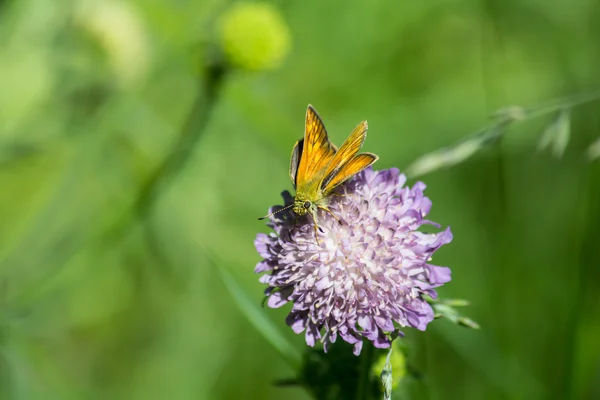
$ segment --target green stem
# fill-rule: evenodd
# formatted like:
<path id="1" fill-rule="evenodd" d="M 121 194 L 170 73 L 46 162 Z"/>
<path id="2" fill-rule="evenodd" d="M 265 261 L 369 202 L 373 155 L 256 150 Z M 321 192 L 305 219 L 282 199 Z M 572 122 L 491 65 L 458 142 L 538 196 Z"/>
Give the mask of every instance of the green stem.
<path id="1" fill-rule="evenodd" d="M 370 396 L 371 386 L 371 368 L 373 363 L 374 353 L 374 346 L 370 343 L 364 343 L 367 345 L 363 349 L 361 353 L 361 367 L 358 385 L 357 386 L 357 400 L 368 400 L 372 397 Z"/>
<path id="2" fill-rule="evenodd" d="M 203 79 L 199 81 L 198 93 L 180 133 L 179 138 L 168 155 L 143 185 L 137 200 L 137 210 L 142 217 L 147 215 L 163 191 L 173 180 L 186 164 L 195 149 L 196 144 L 207 126 L 209 118 L 218 97 L 226 71 L 225 67 L 219 64 L 207 67 Z"/>
<path id="3" fill-rule="evenodd" d="M 564 109 L 571 108 L 590 102 L 600 99 L 600 89 L 592 91 L 578 94 L 568 97 L 552 101 L 547 104 L 538 107 L 530 110 L 526 114 L 525 119 L 530 119 L 545 115 Z"/>
<path id="4" fill-rule="evenodd" d="M 551 101 L 541 106 L 529 109 L 518 106 L 511 107 L 498 111 L 495 115 L 495 122 L 476 132 L 462 138 L 452 145 L 435 150 L 418 158 L 405 168 L 406 173 L 412 178 L 426 174 L 444 167 L 449 167 L 461 162 L 472 156 L 475 151 L 469 149 L 468 155 L 451 153 L 464 143 L 478 146 L 480 148 L 488 144 L 495 143 L 500 148 L 501 139 L 506 133 L 509 126 L 514 123 L 528 120 L 565 110 L 569 110 L 577 106 L 595 101 L 600 99 L 600 89 Z M 500 172 L 503 167 L 500 152 L 498 150 L 498 168 Z M 504 178 L 499 174 L 500 181 Z"/>
<path id="5" fill-rule="evenodd" d="M 209 121 L 225 77 L 226 68 L 221 64 L 214 64 L 206 67 L 203 77 L 198 82 L 198 91 L 187 118 L 183 125 L 178 139 L 169 153 L 141 187 L 136 201 L 133 218 L 137 217 L 144 225 L 144 233 L 148 248 L 156 262 L 163 279 L 167 280 L 170 276 L 170 263 L 162 248 L 156 231 L 152 228 L 150 216 L 152 209 L 169 184 L 173 181 L 186 164 L 195 150 L 198 142 Z"/>

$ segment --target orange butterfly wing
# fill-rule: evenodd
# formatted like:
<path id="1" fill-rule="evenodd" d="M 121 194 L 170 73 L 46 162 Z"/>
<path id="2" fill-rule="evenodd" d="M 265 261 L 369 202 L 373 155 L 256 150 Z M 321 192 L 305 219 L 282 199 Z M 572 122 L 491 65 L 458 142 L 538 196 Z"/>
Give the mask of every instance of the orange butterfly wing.
<path id="1" fill-rule="evenodd" d="M 350 178 L 371 165 L 378 160 L 378 156 L 372 153 L 362 153 L 355 156 L 343 165 L 342 168 L 337 169 L 337 172 L 333 175 L 327 176 L 322 185 L 322 191 L 326 196 L 338 186 Z"/>
<path id="2" fill-rule="evenodd" d="M 316 183 L 320 183 L 325 173 L 325 169 L 335 155 L 337 150 L 335 146 L 329 141 L 325 127 L 321 119 L 313 107 L 310 104 L 307 109 L 304 139 L 296 143 L 292 155 L 292 159 L 290 167 L 290 176 L 295 175 L 292 179 L 298 191 L 303 191 L 311 187 Z M 295 162 L 297 162 L 297 167 L 293 167 Z"/>
<path id="3" fill-rule="evenodd" d="M 324 194 L 328 194 L 336 187 L 351 177 L 374 163 L 379 158 L 375 154 L 369 153 L 358 154 L 363 144 L 366 137 L 368 126 L 367 122 L 363 121 L 355 128 L 331 160 L 325 172 L 321 187 Z"/>

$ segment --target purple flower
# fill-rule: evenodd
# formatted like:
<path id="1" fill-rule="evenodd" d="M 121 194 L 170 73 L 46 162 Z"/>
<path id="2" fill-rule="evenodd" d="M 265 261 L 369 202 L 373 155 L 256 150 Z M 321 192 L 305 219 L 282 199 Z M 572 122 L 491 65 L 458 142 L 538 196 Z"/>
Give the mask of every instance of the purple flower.
<path id="1" fill-rule="evenodd" d="M 431 207 L 431 201 L 423 195 L 425 184 L 418 182 L 411 188 L 404 186 L 407 178 L 396 169 L 373 171 L 370 167 L 336 190 L 339 195 L 331 195 L 329 207 L 333 214 L 341 220 L 341 224 L 326 212 L 319 210 L 317 222 L 320 229 L 317 242 L 311 219 L 303 216 L 293 229 L 294 213 L 287 210 L 272 216 L 269 225 L 276 233 L 256 235 L 255 247 L 263 259 L 255 268 L 255 273 L 265 273 L 259 280 L 269 286 L 265 291 L 269 307 L 276 308 L 292 301 L 293 307 L 285 322 L 298 334 L 304 331 L 307 344 L 313 347 L 317 340 L 323 342 L 325 352 L 338 336 L 354 345 L 354 354 L 360 354 L 363 338 L 372 341 L 375 347 L 386 348 L 390 346 L 392 333 L 396 328 L 410 326 L 423 331 L 435 315 L 423 294 L 436 298 L 434 288 L 450 281 L 450 268 L 428 264 L 432 255 L 438 248 L 452 240 L 450 228 L 433 235 L 417 231 L 422 224 L 438 225 L 424 219 Z M 283 193 L 286 206 L 292 203 L 292 198 L 287 191 Z M 283 206 L 275 206 L 270 211 L 276 211 Z"/>

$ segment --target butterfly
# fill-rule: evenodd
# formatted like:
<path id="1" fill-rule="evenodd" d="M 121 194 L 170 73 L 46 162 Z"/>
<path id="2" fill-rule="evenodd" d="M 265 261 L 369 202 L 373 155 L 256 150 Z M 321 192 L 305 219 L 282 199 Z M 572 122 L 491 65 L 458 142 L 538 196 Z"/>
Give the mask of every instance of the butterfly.
<path id="1" fill-rule="evenodd" d="M 295 212 L 296 218 L 308 214 L 314 222 L 315 235 L 318 243 L 317 229 L 319 229 L 317 222 L 317 213 L 318 209 L 324 210 L 341 223 L 329 209 L 329 199 L 337 187 L 378 160 L 378 156 L 371 153 L 359 153 L 366 137 L 368 126 L 367 121 L 362 121 L 351 133 L 339 149 L 329 140 L 325 127 L 319 115 L 312 105 L 308 105 L 306 116 L 304 137 L 296 142 L 293 148 L 290 163 L 289 174 L 296 191 L 293 203 L 286 207 L 259 219 L 268 218 L 274 214 L 290 208 Z"/>

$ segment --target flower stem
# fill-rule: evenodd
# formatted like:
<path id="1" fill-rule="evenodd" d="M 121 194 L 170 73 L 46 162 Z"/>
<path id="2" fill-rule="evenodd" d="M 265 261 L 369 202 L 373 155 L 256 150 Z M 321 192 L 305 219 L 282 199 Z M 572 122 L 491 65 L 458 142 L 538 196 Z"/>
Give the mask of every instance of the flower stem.
<path id="1" fill-rule="evenodd" d="M 600 89 L 556 99 L 537 107 L 527 108 L 519 106 L 514 106 L 499 110 L 493 115 L 495 120 L 493 124 L 487 126 L 461 139 L 453 145 L 435 150 L 418 158 L 405 168 L 406 173 L 412 178 L 427 174 L 441 168 L 453 166 L 466 160 L 482 148 L 490 144 L 495 144 L 500 147 L 502 137 L 506 134 L 509 126 L 515 123 L 529 120 L 566 110 L 570 110 L 578 106 L 595 101 L 600 100 Z M 501 154 L 498 150 L 498 167 L 499 171 L 503 168 Z M 500 182 L 504 179 L 499 173 Z"/>
<path id="2" fill-rule="evenodd" d="M 600 99 L 600 89 L 595 90 L 583 93 L 579 93 L 571 96 L 551 101 L 548 103 L 529 110 L 526 115 L 526 119 L 531 119 L 546 115 L 563 109 L 573 108 L 580 105 Z"/>
<path id="3" fill-rule="evenodd" d="M 199 140 L 209 122 L 211 114 L 217 101 L 227 70 L 223 64 L 209 64 L 205 68 L 202 78 L 198 80 L 198 91 L 189 113 L 182 127 L 178 138 L 171 150 L 140 188 L 132 217 L 136 218 L 144 224 L 145 239 L 149 250 L 156 261 L 164 278 L 168 277 L 168 271 L 171 267 L 167 256 L 162 250 L 157 233 L 151 226 L 151 213 L 154 206 L 167 186 L 176 178 L 196 149 Z"/>
<path id="4" fill-rule="evenodd" d="M 370 390 L 371 392 L 371 367 L 373 363 L 374 353 L 374 348 L 371 343 L 367 343 L 363 348 L 361 355 L 362 360 L 360 369 L 359 381 L 357 385 L 357 395 L 356 400 L 367 400 L 371 399 Z"/>
<path id="5" fill-rule="evenodd" d="M 137 209 L 141 217 L 148 215 L 160 194 L 186 164 L 195 149 L 195 146 L 208 124 L 210 115 L 216 103 L 225 76 L 226 68 L 220 64 L 207 66 L 203 78 L 199 82 L 198 93 L 180 133 L 177 141 L 170 152 L 145 182 L 140 191 L 137 202 Z"/>

